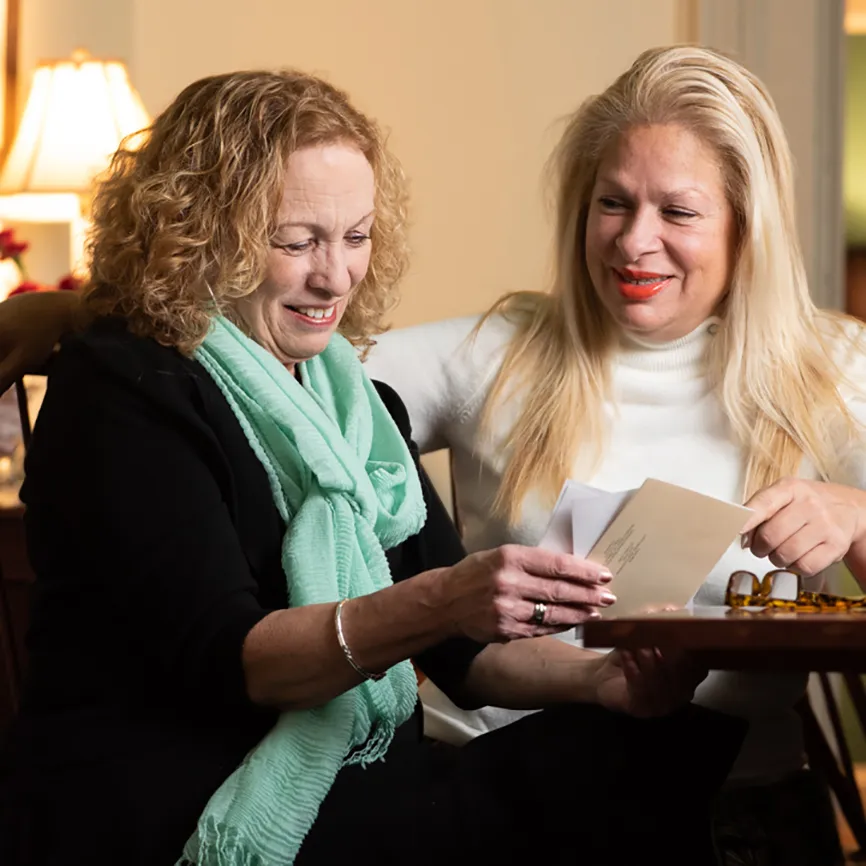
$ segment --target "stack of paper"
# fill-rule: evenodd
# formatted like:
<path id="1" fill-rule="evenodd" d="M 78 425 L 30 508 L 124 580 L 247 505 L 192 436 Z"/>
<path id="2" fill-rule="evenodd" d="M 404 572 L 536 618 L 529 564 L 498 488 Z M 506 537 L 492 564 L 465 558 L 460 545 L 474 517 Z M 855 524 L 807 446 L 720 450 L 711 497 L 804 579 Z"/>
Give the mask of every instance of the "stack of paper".
<path id="1" fill-rule="evenodd" d="M 605 565 L 615 576 L 610 588 L 619 599 L 611 608 L 598 608 L 602 616 L 622 615 L 651 607 L 686 604 L 745 525 L 751 510 L 655 479 L 648 479 L 638 490 L 610 493 L 573 481 L 566 481 L 540 546 L 584 558 Z"/>

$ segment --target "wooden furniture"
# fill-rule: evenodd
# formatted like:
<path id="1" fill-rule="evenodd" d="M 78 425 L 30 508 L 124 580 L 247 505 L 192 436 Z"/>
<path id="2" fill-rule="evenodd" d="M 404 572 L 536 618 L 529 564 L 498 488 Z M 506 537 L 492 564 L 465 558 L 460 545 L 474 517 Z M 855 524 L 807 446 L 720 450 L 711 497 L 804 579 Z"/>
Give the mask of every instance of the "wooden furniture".
<path id="1" fill-rule="evenodd" d="M 26 664 L 25 637 L 28 624 L 30 586 L 35 578 L 27 557 L 23 521 L 24 509 L 19 500 L 17 488 L 0 487 L 0 737 L 7 728 L 19 707 L 23 677 Z M 24 446 L 29 445 L 32 426 L 26 389 L 22 379 L 15 383 L 16 396 Z"/>
<path id="2" fill-rule="evenodd" d="M 862 729 L 866 731 L 866 692 L 860 674 L 866 672 L 866 613 L 807 613 L 697 607 L 693 610 L 681 610 L 611 618 L 583 625 L 584 646 L 597 648 L 612 647 L 636 649 L 656 646 L 663 652 L 684 652 L 708 668 L 720 670 L 777 670 L 817 672 L 836 744 L 835 752 L 831 747 L 808 699 L 804 696 L 797 708 L 803 724 L 804 738 L 810 766 L 824 777 L 835 797 L 860 850 L 857 859 L 866 858 L 866 818 L 836 700 L 826 672 L 841 672 Z"/>
<path id="3" fill-rule="evenodd" d="M 28 621 L 29 593 L 33 575 L 26 554 L 23 524 L 23 507 L 19 504 L 8 504 L 0 507 L 0 735 L 4 732 L 18 708 L 21 685 L 25 664 L 24 639 Z"/>
<path id="4" fill-rule="evenodd" d="M 849 247 L 846 252 L 846 312 L 862 320 L 866 320 L 866 248 L 860 247 Z"/>
<path id="5" fill-rule="evenodd" d="M 696 607 L 694 611 L 682 610 L 604 619 L 584 624 L 584 642 L 586 647 L 624 647 L 633 648 L 655 646 L 663 650 L 686 650 L 714 669 L 743 670 L 785 670 L 866 672 L 866 613 L 836 614 L 731 610 L 725 607 L 705 608 Z"/>

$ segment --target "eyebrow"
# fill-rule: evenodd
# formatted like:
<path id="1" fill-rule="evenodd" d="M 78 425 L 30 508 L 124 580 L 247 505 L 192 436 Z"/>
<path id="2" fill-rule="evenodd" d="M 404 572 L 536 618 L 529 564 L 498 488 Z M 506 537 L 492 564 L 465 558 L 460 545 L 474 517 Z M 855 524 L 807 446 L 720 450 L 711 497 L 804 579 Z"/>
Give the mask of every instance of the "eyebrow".
<path id="1" fill-rule="evenodd" d="M 667 198 L 676 198 L 683 195 L 692 194 L 696 194 L 702 196 L 706 196 L 708 192 L 698 187 L 683 187 L 667 191 L 663 194 Z M 615 188 L 624 193 L 628 193 L 620 182 L 611 177 L 600 176 L 597 183 L 606 184 Z"/>
<path id="2" fill-rule="evenodd" d="M 671 198 L 675 198 L 682 195 L 695 194 L 703 196 L 707 195 L 706 191 L 696 187 L 685 187 L 677 189 L 669 191 L 666 195 Z"/>
<path id="3" fill-rule="evenodd" d="M 277 231 L 293 227 L 305 228 L 311 231 L 321 230 L 322 227 L 314 223 L 299 221 L 293 221 L 289 220 L 278 224 Z M 355 228 L 375 214 L 375 210 L 369 212 L 358 220 L 354 225 L 350 227 L 350 230 Z"/>

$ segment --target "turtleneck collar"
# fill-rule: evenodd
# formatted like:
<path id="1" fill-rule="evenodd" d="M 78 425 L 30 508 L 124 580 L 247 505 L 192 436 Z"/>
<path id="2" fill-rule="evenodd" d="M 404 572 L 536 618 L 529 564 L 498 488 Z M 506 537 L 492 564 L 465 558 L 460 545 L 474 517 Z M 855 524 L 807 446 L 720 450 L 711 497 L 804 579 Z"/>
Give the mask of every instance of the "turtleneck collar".
<path id="1" fill-rule="evenodd" d="M 661 372 L 679 372 L 686 374 L 702 369 L 708 348 L 722 321 L 719 317 L 711 316 L 690 333 L 678 339 L 666 342 L 650 342 L 628 332 L 623 332 L 620 343 L 619 363 L 630 368 Z"/>

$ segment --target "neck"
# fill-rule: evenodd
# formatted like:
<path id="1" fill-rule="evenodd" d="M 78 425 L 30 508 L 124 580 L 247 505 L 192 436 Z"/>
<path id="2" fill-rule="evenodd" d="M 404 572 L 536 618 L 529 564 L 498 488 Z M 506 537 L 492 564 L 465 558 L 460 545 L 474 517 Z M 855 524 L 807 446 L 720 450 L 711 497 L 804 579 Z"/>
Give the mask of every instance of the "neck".
<path id="1" fill-rule="evenodd" d="M 664 342 L 647 340 L 643 337 L 632 332 L 622 332 L 620 342 L 621 349 L 620 361 L 627 366 L 660 372 L 664 371 L 681 370 L 702 366 L 705 360 L 706 354 L 713 337 L 717 332 L 722 319 L 712 315 L 691 332 L 682 337 Z"/>

